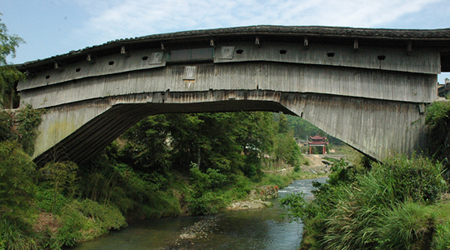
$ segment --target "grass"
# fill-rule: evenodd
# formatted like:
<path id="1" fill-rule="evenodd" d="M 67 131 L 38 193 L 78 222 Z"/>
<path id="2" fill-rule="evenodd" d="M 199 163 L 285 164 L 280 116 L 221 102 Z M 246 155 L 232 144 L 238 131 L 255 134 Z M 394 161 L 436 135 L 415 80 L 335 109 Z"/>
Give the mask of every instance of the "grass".
<path id="1" fill-rule="evenodd" d="M 398 156 L 386 160 L 383 164 L 373 162 L 371 170 L 361 169 L 346 166 L 343 161 L 341 166 L 333 166 L 333 171 L 327 184 L 322 184 L 315 193 L 315 200 L 309 204 L 295 200 L 302 197 L 292 197 L 290 203 L 301 205 L 291 209 L 292 213 L 301 218 L 305 225 L 305 233 L 302 244 L 304 249 L 448 249 L 449 244 L 450 228 L 448 211 L 450 207 L 449 203 L 440 200 L 441 194 L 447 187 L 440 174 L 441 166 L 433 163 L 428 159 L 417 157 L 408 160 L 405 156 Z"/>

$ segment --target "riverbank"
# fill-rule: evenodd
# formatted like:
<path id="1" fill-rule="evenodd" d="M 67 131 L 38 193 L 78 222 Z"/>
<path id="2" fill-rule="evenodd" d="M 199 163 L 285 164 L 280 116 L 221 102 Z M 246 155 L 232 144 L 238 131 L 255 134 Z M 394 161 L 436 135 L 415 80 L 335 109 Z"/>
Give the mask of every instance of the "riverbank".
<path id="1" fill-rule="evenodd" d="M 301 249 L 434 249 L 446 249 L 450 246 L 449 242 L 450 230 L 450 216 L 448 212 L 450 205 L 447 192 L 448 186 L 441 176 L 442 166 L 422 157 L 415 157 L 409 160 L 404 156 L 397 156 L 386 159 L 384 163 L 370 163 L 370 169 L 361 167 L 350 167 L 343 162 L 333 167 L 333 171 L 327 183 L 319 185 L 313 201 L 308 203 L 300 196 L 289 196 L 283 202 L 291 207 L 291 216 L 302 220 L 305 225 Z"/>
<path id="2" fill-rule="evenodd" d="M 287 212 L 277 200 L 271 200 L 274 205 L 263 209 L 258 209 L 234 211 L 224 211 L 214 215 L 196 216 L 186 216 L 171 218 L 150 219 L 133 222 L 125 229 L 112 232 L 106 236 L 90 242 L 84 243 L 74 249 L 79 250 L 111 250 L 134 249 L 140 250 L 149 249 L 169 249 L 173 250 L 190 249 L 257 249 L 266 250 L 281 249 L 294 250 L 298 248 L 303 225 L 298 222 L 290 222 L 288 218 L 281 216 Z M 306 196 L 312 198 L 311 189 L 313 189 L 312 180 L 295 181 L 284 189 L 279 190 L 281 197 L 289 193 L 305 192 Z M 317 181 L 324 182 L 323 178 Z M 205 230 L 201 230 L 204 226 Z"/>
<path id="3" fill-rule="evenodd" d="M 7 197 L 2 200 L 0 232 L 0 247 L 8 247 L 12 249 L 58 249 L 94 239 L 111 231 L 122 229 L 127 226 L 127 222 L 149 218 L 163 218 L 184 215 L 198 215 L 215 214 L 226 209 L 228 205 L 248 199 L 249 194 L 262 205 L 268 197 L 268 189 L 283 188 L 293 180 L 299 178 L 301 166 L 307 163 L 287 126 L 286 117 L 281 114 L 243 112 L 237 113 L 173 114 L 147 117 L 99 154 L 80 165 L 70 162 L 50 162 L 43 166 L 36 166 L 21 148 L 30 148 L 28 137 L 21 134 L 6 134 L 0 147 L 2 176 L 9 178 L 0 178 L 1 185 L 7 187 Z M 39 115 L 29 108 L 30 119 L 23 119 L 27 134 L 36 126 Z M 284 172 L 283 175 L 264 174 L 263 170 Z M 252 207 L 241 202 L 236 208 Z M 13 124 L 8 120 L 0 125 Z M 291 169 L 289 175 L 284 169 Z"/>

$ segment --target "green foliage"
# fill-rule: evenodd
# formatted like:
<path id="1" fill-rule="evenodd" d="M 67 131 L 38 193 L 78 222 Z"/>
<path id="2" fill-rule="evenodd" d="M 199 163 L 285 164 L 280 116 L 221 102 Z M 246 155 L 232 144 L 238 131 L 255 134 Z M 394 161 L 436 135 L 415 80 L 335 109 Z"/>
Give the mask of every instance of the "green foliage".
<path id="1" fill-rule="evenodd" d="M 242 199 L 246 198 L 253 188 L 252 182 L 247 178 L 243 176 L 239 175 L 236 178 L 233 190 L 232 191 L 232 197 L 238 199 Z"/>
<path id="2" fill-rule="evenodd" d="M 342 141 L 329 135 L 317 127 L 310 123 L 304 119 L 297 116 L 295 116 L 287 115 L 288 121 L 289 130 L 293 132 L 294 137 L 299 138 L 303 140 L 309 140 L 309 136 L 317 135 L 326 136 L 330 142 L 330 146 L 335 145 L 342 145 L 343 143 Z"/>
<path id="3" fill-rule="evenodd" d="M 203 215 L 216 213 L 227 206 L 226 205 L 224 198 L 219 195 L 215 192 L 207 191 L 208 192 L 203 192 L 202 195 L 195 198 L 193 197 L 188 197 L 187 200 L 189 204 L 188 205 L 189 210 L 192 215 Z"/>
<path id="4" fill-rule="evenodd" d="M 103 204 L 109 204 L 118 208 L 128 218 L 144 218 L 148 217 L 173 216 L 179 215 L 181 211 L 179 202 L 172 194 L 170 189 L 171 175 L 165 175 L 154 172 L 150 174 L 135 171 L 125 164 L 116 162 L 113 156 L 104 154 L 87 164 L 80 166 L 80 181 L 79 185 L 81 196 L 97 201 Z M 107 150 L 110 154 L 112 150 Z"/>
<path id="5" fill-rule="evenodd" d="M 436 233 L 434 243 L 434 248 L 432 249 L 450 249 L 450 221 L 448 220 L 443 223 L 436 226 Z"/>
<path id="6" fill-rule="evenodd" d="M 23 39 L 15 35 L 9 35 L 8 30 L 5 24 L 1 22 L 0 18 L 0 97 L 3 101 L 1 103 L 2 107 L 8 106 L 8 102 L 10 108 L 12 108 L 12 104 L 16 98 L 14 88 L 17 81 L 24 78 L 24 75 L 13 66 L 7 63 L 7 57 L 10 56 L 14 58 L 16 54 L 16 48 L 22 43 L 24 43 Z M 0 16 L 2 15 L 0 12 Z"/>
<path id="7" fill-rule="evenodd" d="M 379 182 L 379 185 L 392 190 L 392 195 L 394 195 L 395 199 L 402 202 L 411 199 L 418 202 L 433 203 L 437 200 L 446 187 L 446 183 L 442 180 L 441 172 L 442 166 L 439 164 L 433 164 L 432 161 L 426 158 L 416 157 L 409 159 L 404 156 L 398 156 L 387 159 L 383 164 L 379 163 L 374 165 L 371 173 L 366 177 L 369 178 L 373 175 L 374 181 Z"/>
<path id="8" fill-rule="evenodd" d="M 69 161 L 67 162 L 49 162 L 43 167 L 39 171 L 42 179 L 43 179 L 51 185 L 53 192 L 53 203 L 56 203 L 57 198 L 58 194 L 65 193 L 69 197 L 73 197 L 77 189 L 76 183 L 78 179 L 77 174 L 78 166 L 74 163 Z M 52 207 L 50 211 L 53 211 L 53 206 Z"/>
<path id="9" fill-rule="evenodd" d="M 427 147 L 428 155 L 433 158 L 439 161 L 448 169 L 450 168 L 450 133 L 448 129 L 450 122 L 450 102 L 435 102 L 430 106 L 428 107 L 425 122 L 428 127 L 428 143 Z"/>
<path id="10" fill-rule="evenodd" d="M 36 239 L 32 233 L 32 230 L 30 225 L 19 220 L 4 219 L 0 219 L 0 249 L 14 250 L 29 249 L 39 249 L 38 243 Z"/>
<path id="11" fill-rule="evenodd" d="M 300 151 L 299 147 L 292 136 L 293 135 L 291 135 L 287 133 L 285 134 L 279 134 L 275 151 L 277 161 L 278 160 L 284 162 L 290 165 L 295 167 L 299 167 L 302 162 L 303 157 Z"/>
<path id="12" fill-rule="evenodd" d="M 284 175 L 275 175 L 269 174 L 271 175 L 263 175 L 263 176 L 260 182 L 261 182 L 262 185 L 273 185 L 278 186 L 279 190 L 280 189 L 287 187 L 292 181 L 292 177 Z"/>
<path id="13" fill-rule="evenodd" d="M 23 152 L 17 142 L 9 141 L 0 142 L 0 235 L 0 249 L 36 249 L 36 243 L 33 237 L 30 223 L 28 220 L 31 212 L 30 208 L 34 200 L 36 186 L 33 177 L 35 174 L 35 166 L 27 154 Z"/>
<path id="14" fill-rule="evenodd" d="M 1 66 L 7 65 L 6 57 L 11 56 L 14 58 L 16 54 L 16 48 L 20 45 L 18 44 L 24 43 L 23 39 L 15 35 L 10 35 L 8 34 L 8 30 L 5 24 L 1 22 L 1 18 L 0 21 L 0 40 L 1 44 L 0 49 L 0 66 Z M 0 12 L 0 16 L 2 15 Z"/>
<path id="15" fill-rule="evenodd" d="M 12 130 L 13 122 L 14 121 L 13 114 L 5 111 L 6 110 L 0 110 L 0 141 L 5 141 L 13 138 L 13 134 L 14 134 Z"/>
<path id="16" fill-rule="evenodd" d="M 354 167 L 349 167 L 347 162 L 346 164 L 345 159 L 341 159 L 341 160 L 332 165 L 331 170 L 332 171 L 329 177 L 328 183 L 331 185 L 338 185 L 343 184 L 345 185 L 355 181 L 356 173 L 356 171 Z"/>
<path id="17" fill-rule="evenodd" d="M 378 249 L 431 249 L 432 240 L 435 228 L 435 216 L 429 213 L 427 207 L 418 203 L 408 202 L 406 203 L 400 203 L 399 206 L 383 211 L 383 214 L 377 219 L 377 225 L 380 227 L 378 239 Z"/>
<path id="18" fill-rule="evenodd" d="M 54 220 L 58 226 L 57 230 L 53 231 L 48 230 L 43 232 L 43 238 L 41 245 L 43 249 L 60 249 L 65 246 L 74 246 L 77 242 L 91 240 L 105 234 L 112 229 L 119 229 L 127 225 L 123 216 L 117 207 L 98 203 L 88 199 L 83 200 L 73 200 L 67 203 L 61 210 L 59 215 Z"/>
<path id="19" fill-rule="evenodd" d="M 215 213 L 226 206 L 224 199 L 217 194 L 218 189 L 220 189 L 227 184 L 227 177 L 219 172 L 219 170 L 209 168 L 206 173 L 202 173 L 196 164 L 192 164 L 191 170 L 191 179 L 192 190 L 187 200 L 189 204 L 189 211 L 193 214 L 199 215 Z"/>
<path id="20" fill-rule="evenodd" d="M 6 216 L 16 218 L 22 216 L 29 207 L 33 200 L 35 189 L 35 183 L 33 179 L 35 175 L 35 166 L 29 157 L 22 151 L 17 143 L 9 141 L 0 142 L 0 205 L 1 203 L 0 214 L 2 217 Z"/>
<path id="21" fill-rule="evenodd" d="M 121 153 L 124 161 L 125 162 L 134 166 L 134 168 L 143 172 L 151 172 L 165 169 L 169 167 L 169 148 L 168 137 L 170 132 L 168 127 L 169 125 L 165 115 L 148 116 L 138 123 L 131 129 L 126 132 L 124 136 L 128 141 Z"/>
<path id="22" fill-rule="evenodd" d="M 289 209 L 289 211 L 287 215 L 293 220 L 297 221 L 301 221 L 301 218 L 305 216 L 305 208 L 307 204 L 305 200 L 304 201 L 304 196 L 303 191 L 302 193 L 294 194 L 289 194 L 285 197 L 281 199 L 280 200 L 280 204 L 281 202 L 282 206 Z"/>
<path id="23" fill-rule="evenodd" d="M 287 116 L 283 114 L 279 114 L 278 131 L 279 134 L 285 134 L 289 132 L 288 124 L 288 120 Z"/>
<path id="24" fill-rule="evenodd" d="M 46 186 L 42 184 L 38 186 L 37 191 L 35 197 L 35 204 L 38 209 L 42 211 L 51 212 L 55 214 L 60 214 L 63 207 L 72 199 L 70 199 L 66 197 L 61 193 L 56 193 L 55 195 L 54 189 L 51 187 L 46 187 Z"/>
<path id="25" fill-rule="evenodd" d="M 327 184 L 314 184 L 319 189 L 314 192 L 315 200 L 310 203 L 304 203 L 302 197 L 291 197 L 284 203 L 291 206 L 291 215 L 301 218 L 305 225 L 306 234 L 303 241 L 304 246 L 313 249 L 429 249 L 436 220 L 431 212 L 427 212 L 430 206 L 435 203 L 447 186 L 440 175 L 441 165 L 432 163 L 429 159 L 418 157 L 409 160 L 404 156 L 398 156 L 388 159 L 383 163 L 374 163 L 370 172 L 366 170 L 358 172 L 346 166 L 343 161 L 332 168 L 332 173 Z"/>
<path id="26" fill-rule="evenodd" d="M 70 162 L 49 163 L 37 171 L 20 178 L 35 176 L 39 179 L 39 186 L 30 185 L 30 199 L 23 202 L 24 212 L 29 212 L 24 208 L 34 203 L 33 215 L 23 215 L 29 222 L 23 222 L 29 226 L 33 218 L 42 217 L 42 213 L 52 218 L 52 225 L 35 235 L 25 229 L 17 232 L 35 241 L 38 247 L 53 249 L 74 245 L 78 241 L 88 240 L 124 225 L 124 215 L 128 218 L 140 218 L 178 215 L 187 208 L 191 214 L 208 214 L 220 211 L 234 199 L 243 199 L 259 184 L 286 186 L 293 179 L 289 177 L 275 177 L 262 174 L 262 165 L 275 159 L 274 155 L 278 155 L 278 161 L 296 165 L 302 160 L 291 134 L 287 130 L 286 124 L 276 123 L 271 113 L 253 112 L 228 113 L 167 115 L 148 117 L 126 133 L 119 143 L 113 143 L 101 154 L 86 164 L 78 166 Z M 20 123 L 15 134 L 9 130 L 10 121 L 7 114 L 0 121 L 5 129 L 4 139 L 16 138 L 31 155 L 32 143 L 37 135 L 34 129 L 39 125 L 42 112 L 27 107 L 16 115 Z M 280 128 L 284 134 L 278 134 Z M 17 142 L 14 147 L 20 147 Z M 3 162 L 9 166 L 10 162 Z"/>
<path id="27" fill-rule="evenodd" d="M 206 189 L 213 190 L 218 189 L 222 187 L 227 184 L 227 177 L 223 174 L 220 173 L 220 170 L 214 169 L 210 169 L 212 168 L 207 169 L 206 173 L 202 173 L 196 165 L 197 164 L 192 164 L 191 170 L 192 181 L 191 183 L 194 189 L 195 189 L 199 192 Z"/>
<path id="28" fill-rule="evenodd" d="M 16 115 L 16 120 L 18 124 L 17 130 L 19 138 L 19 142 L 22 144 L 24 151 L 30 155 L 32 155 L 34 151 L 34 142 L 38 134 L 37 128 L 40 124 L 42 120 L 41 116 L 46 111 L 42 110 L 36 110 L 31 107 L 31 105 L 27 105 L 26 107 L 18 111 Z"/>

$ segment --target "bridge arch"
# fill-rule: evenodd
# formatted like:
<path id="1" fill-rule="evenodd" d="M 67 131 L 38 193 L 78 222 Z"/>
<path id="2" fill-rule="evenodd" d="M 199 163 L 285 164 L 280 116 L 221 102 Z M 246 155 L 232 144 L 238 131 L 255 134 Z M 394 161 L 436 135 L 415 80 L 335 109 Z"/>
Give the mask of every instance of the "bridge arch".
<path id="1" fill-rule="evenodd" d="M 49 160 L 69 159 L 79 163 L 104 147 L 131 126 L 147 115 L 165 113 L 239 111 L 279 111 L 300 116 L 332 135 L 374 158 L 381 159 L 393 153 L 412 153 L 425 145 L 424 122 L 425 107 L 435 99 L 437 76 L 447 66 L 450 32 L 446 30 L 420 31 L 356 29 L 349 28 L 254 26 L 237 28 L 183 32 L 116 41 L 54 57 L 21 65 L 20 69 L 27 73 L 27 79 L 19 83 L 22 104 L 31 104 L 35 108 L 46 108 L 36 144 L 34 158 L 39 165 Z"/>

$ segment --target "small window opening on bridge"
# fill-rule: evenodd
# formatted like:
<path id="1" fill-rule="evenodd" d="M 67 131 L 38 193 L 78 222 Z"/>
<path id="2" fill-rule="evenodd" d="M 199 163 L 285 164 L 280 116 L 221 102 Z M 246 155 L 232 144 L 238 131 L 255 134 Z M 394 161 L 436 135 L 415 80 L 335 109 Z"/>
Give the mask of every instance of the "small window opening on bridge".
<path id="1" fill-rule="evenodd" d="M 287 52 L 287 50 L 283 49 L 278 52 L 281 54 L 286 54 Z"/>
<path id="2" fill-rule="evenodd" d="M 378 60 L 385 60 L 386 58 L 386 56 L 384 55 L 380 55 L 376 58 L 378 58 Z"/>
<path id="3" fill-rule="evenodd" d="M 49 79 L 50 77 L 50 75 L 48 75 L 47 74 L 46 79 Z"/>
<path id="4" fill-rule="evenodd" d="M 237 54 L 242 54 L 243 52 L 243 50 L 241 49 L 239 49 L 237 50 L 236 51 Z"/>
<path id="5" fill-rule="evenodd" d="M 110 61 L 109 64 L 110 65 L 114 65 L 114 61 Z"/>
<path id="6" fill-rule="evenodd" d="M 76 72 L 80 72 L 81 70 L 81 68 L 76 68 Z"/>
<path id="7" fill-rule="evenodd" d="M 142 57 L 143 62 L 144 61 L 148 60 L 149 57 L 147 56 L 143 56 L 145 57 Z"/>
<path id="8" fill-rule="evenodd" d="M 327 56 L 330 57 L 334 57 L 335 55 L 335 53 L 334 52 L 331 52 L 327 53 Z"/>

